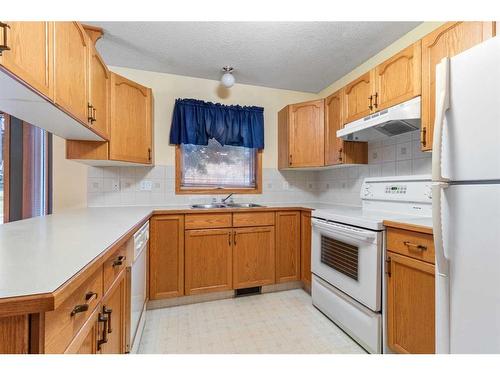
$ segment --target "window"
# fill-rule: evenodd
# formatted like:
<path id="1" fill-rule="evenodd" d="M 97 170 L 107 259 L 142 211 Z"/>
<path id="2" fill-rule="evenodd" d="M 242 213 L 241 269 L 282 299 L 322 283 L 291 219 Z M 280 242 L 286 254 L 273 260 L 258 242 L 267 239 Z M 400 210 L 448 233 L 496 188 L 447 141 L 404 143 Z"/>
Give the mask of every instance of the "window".
<path id="1" fill-rule="evenodd" d="M 211 194 L 232 192 L 245 193 L 260 193 L 261 177 L 261 153 L 255 149 L 232 146 L 222 146 L 215 140 L 211 138 L 207 146 L 184 144 L 178 146 L 176 162 L 177 174 L 176 189 L 178 193 L 207 193 Z"/>
<path id="2" fill-rule="evenodd" d="M 1 205 L 2 210 L 0 223 L 18 220 L 51 213 L 52 147 L 52 141 L 51 134 L 42 129 L 31 125 L 11 116 L 0 113 L 0 123 L 2 136 L 0 182 Z"/>

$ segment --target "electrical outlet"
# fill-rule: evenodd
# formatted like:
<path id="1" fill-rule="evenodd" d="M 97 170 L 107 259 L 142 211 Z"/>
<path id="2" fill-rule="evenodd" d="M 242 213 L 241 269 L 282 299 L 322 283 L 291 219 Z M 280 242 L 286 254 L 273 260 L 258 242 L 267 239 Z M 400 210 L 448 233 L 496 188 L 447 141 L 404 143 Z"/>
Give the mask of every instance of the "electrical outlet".
<path id="1" fill-rule="evenodd" d="M 120 183 L 118 179 L 113 179 L 111 185 L 111 190 L 115 192 L 121 191 L 120 190 Z"/>
<path id="2" fill-rule="evenodd" d="M 142 180 L 140 184 L 140 190 L 143 191 L 151 191 L 152 189 L 153 184 L 151 180 Z"/>
<path id="3" fill-rule="evenodd" d="M 283 190 L 289 190 L 289 183 L 288 181 L 284 181 L 283 184 Z"/>

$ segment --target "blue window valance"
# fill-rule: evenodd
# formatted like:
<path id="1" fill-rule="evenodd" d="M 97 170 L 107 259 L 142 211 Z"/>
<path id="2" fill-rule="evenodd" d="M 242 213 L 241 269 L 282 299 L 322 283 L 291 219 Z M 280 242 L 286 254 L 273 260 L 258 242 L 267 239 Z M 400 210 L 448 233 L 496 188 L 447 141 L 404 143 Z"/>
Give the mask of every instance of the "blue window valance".
<path id="1" fill-rule="evenodd" d="M 176 99 L 171 126 L 170 139 L 170 144 L 184 144 L 207 145 L 209 139 L 215 139 L 222 145 L 240 146 L 249 148 L 264 149 L 264 120 L 262 107 L 231 105 L 225 105 L 218 103 L 205 102 L 200 100 L 190 99 Z"/>

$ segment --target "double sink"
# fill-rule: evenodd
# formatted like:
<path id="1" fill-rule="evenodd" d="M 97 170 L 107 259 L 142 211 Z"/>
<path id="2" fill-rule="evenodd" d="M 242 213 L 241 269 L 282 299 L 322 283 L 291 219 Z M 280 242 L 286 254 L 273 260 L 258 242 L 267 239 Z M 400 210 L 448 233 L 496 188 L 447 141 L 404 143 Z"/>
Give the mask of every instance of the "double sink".
<path id="1" fill-rule="evenodd" d="M 192 210 L 193 209 L 211 209 L 226 208 L 230 209 L 231 208 L 252 208 L 265 207 L 263 206 L 258 204 L 252 203 L 234 203 L 230 202 L 232 203 L 219 203 L 201 204 L 197 204 L 191 205 Z"/>

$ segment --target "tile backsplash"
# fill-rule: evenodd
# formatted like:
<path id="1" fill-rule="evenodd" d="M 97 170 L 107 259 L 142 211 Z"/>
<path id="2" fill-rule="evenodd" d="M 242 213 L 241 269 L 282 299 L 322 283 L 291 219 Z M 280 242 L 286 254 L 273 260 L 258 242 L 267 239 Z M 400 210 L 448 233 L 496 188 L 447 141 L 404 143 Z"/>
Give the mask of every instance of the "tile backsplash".
<path id="1" fill-rule="evenodd" d="M 368 146 L 369 164 L 335 168 L 316 171 L 305 171 L 299 170 L 285 171 L 269 168 L 263 169 L 263 193 L 258 195 L 235 195 L 235 201 L 250 201 L 258 203 L 275 202 L 309 202 L 338 203 L 356 205 L 362 204 L 359 195 L 362 180 L 366 177 L 427 174 L 431 174 L 431 154 L 420 152 L 419 132 L 415 131 L 381 141 L 370 142 Z M 177 204 L 190 204 L 210 201 L 214 197 L 220 199 L 222 195 L 175 195 L 175 166 L 156 166 L 154 167 L 89 167 L 87 184 L 88 206 L 164 205 Z"/>

